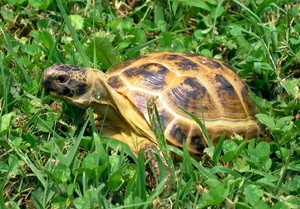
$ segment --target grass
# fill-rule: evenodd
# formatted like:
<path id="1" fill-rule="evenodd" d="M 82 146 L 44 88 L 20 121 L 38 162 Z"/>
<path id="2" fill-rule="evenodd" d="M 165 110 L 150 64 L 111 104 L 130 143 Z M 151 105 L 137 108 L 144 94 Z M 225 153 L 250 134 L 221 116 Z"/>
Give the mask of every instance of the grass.
<path id="1" fill-rule="evenodd" d="M 201 1 L 195 0 L 141 1 L 71 1 L 5 0 L 0 2 L 1 9 L 0 36 L 0 67 L 1 71 L 0 92 L 0 187 L 3 192 L 0 195 L 0 208 L 184 208 L 299 208 L 300 202 L 300 153 L 299 86 L 300 36 L 299 5 L 297 1 L 288 0 L 276 1 L 269 0 L 265 1 L 254 0 L 246 1 Z M 94 121 L 90 109 L 86 122 L 81 122 L 82 110 L 62 104 L 63 113 L 55 111 L 50 105 L 52 99 L 43 93 L 41 86 L 43 70 L 55 62 L 61 62 L 106 70 L 123 61 L 154 51 L 188 51 L 227 61 L 248 84 L 252 90 L 251 96 L 262 112 L 256 116 L 266 127 L 266 133 L 271 140 L 266 142 L 261 139 L 242 140 L 238 136 L 232 140 L 220 140 L 219 144 L 207 148 L 205 157 L 199 162 L 190 157 L 186 148 L 180 150 L 162 143 L 162 146 L 184 157 L 181 163 L 170 163 L 172 190 L 165 192 L 166 179 L 162 162 L 158 160 L 161 172 L 157 185 L 152 191 L 146 184 L 146 177 L 147 164 L 142 153 L 137 156 L 124 144 L 111 139 L 99 136 L 93 125 Z M 86 134 L 86 128 L 90 129 L 90 134 Z"/>

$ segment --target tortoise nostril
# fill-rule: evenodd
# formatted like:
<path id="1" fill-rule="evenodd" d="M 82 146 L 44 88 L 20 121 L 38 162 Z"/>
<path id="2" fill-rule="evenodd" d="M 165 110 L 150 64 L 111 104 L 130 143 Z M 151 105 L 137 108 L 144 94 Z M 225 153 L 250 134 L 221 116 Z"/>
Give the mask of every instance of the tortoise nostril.
<path id="1" fill-rule="evenodd" d="M 71 90 L 69 88 L 65 87 L 62 89 L 62 94 L 66 96 L 72 96 Z"/>
<path id="2" fill-rule="evenodd" d="M 57 77 L 57 81 L 60 83 L 65 83 L 67 81 L 67 77 L 62 75 L 61 75 Z"/>

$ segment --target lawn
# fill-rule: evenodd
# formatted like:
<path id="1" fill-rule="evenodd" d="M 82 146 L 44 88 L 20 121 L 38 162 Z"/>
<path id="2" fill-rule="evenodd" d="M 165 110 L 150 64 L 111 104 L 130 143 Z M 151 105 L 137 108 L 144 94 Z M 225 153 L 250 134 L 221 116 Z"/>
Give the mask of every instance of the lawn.
<path id="1" fill-rule="evenodd" d="M 300 7 L 298 0 L 251 0 L 247 1 L 229 0 L 126 0 L 119 1 L 97 0 L 93 1 L 47 0 L 1 0 L 0 5 L 0 71 L 0 191 L 0 208 L 146 208 L 232 208 L 287 209 L 300 207 Z M 229 140 L 220 140 L 219 144 L 208 146 L 200 162 L 190 157 L 186 147 L 181 150 L 166 144 L 159 131 L 155 132 L 163 154 L 165 153 L 171 172 L 167 174 L 157 151 L 158 163 L 160 170 L 155 187 L 151 189 L 146 180 L 147 172 L 151 172 L 143 153 L 135 155 L 127 145 L 101 135 L 94 125 L 94 119 L 90 108 L 86 113 L 80 109 L 63 103 L 45 93 L 41 85 L 45 69 L 57 62 L 95 68 L 105 71 L 122 62 L 155 51 L 191 52 L 227 61 L 252 90 L 250 95 L 260 110 L 257 118 L 264 126 L 265 138 L 245 140 L 238 136 Z M 169 156 L 170 151 L 182 156 L 183 161 L 173 162 Z M 171 188 L 166 189 L 166 182 L 171 183 Z"/>

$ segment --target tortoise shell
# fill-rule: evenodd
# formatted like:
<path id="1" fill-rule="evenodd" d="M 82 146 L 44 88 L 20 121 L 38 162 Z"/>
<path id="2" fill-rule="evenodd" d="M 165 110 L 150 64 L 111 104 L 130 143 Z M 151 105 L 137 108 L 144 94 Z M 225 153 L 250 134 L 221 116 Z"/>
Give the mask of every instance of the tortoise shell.
<path id="1" fill-rule="evenodd" d="M 229 65 L 221 61 L 208 58 L 196 54 L 164 52 L 150 54 L 125 62 L 114 68 L 107 73 L 108 84 L 118 92 L 128 98 L 142 113 L 149 122 L 149 118 L 147 108 L 147 101 L 154 97 L 163 128 L 166 139 L 172 144 L 179 147 L 185 141 L 190 151 L 196 153 L 201 153 L 205 145 L 205 141 L 203 138 L 203 133 L 198 124 L 188 115 L 182 110 L 184 109 L 192 113 L 200 119 L 204 116 L 205 124 L 207 130 L 212 141 L 217 141 L 224 132 L 230 137 L 235 133 L 240 135 L 245 138 L 250 139 L 258 136 L 260 132 L 260 128 L 255 119 L 255 115 L 259 111 L 249 96 L 249 89 Z"/>

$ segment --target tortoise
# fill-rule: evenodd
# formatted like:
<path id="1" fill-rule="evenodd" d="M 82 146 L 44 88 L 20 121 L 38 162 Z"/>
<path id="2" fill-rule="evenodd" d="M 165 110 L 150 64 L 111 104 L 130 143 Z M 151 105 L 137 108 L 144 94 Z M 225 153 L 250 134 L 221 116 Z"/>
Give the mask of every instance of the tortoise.
<path id="1" fill-rule="evenodd" d="M 43 86 L 50 94 L 66 102 L 84 109 L 91 107 L 98 118 L 103 124 L 102 134 L 124 142 L 136 153 L 145 148 L 158 145 L 150 124 L 150 116 L 147 110 L 147 103 L 150 99 L 154 100 L 166 140 L 173 145 L 179 147 L 185 142 L 190 153 L 194 155 L 201 155 L 206 145 L 203 132 L 199 125 L 183 110 L 187 110 L 199 118 L 204 118 L 206 128 L 212 141 L 216 143 L 224 132 L 228 138 L 237 134 L 247 139 L 256 138 L 260 135 L 260 126 L 255 118 L 258 109 L 249 96 L 249 89 L 229 65 L 222 61 L 209 58 L 197 54 L 187 53 L 163 52 L 155 52 L 122 63 L 105 73 L 100 70 L 56 63 L 44 72 Z"/>

